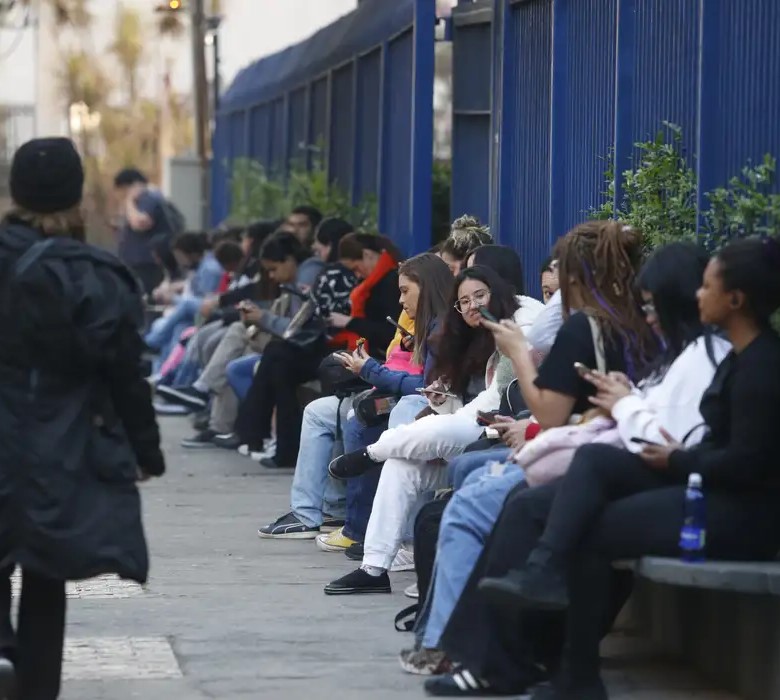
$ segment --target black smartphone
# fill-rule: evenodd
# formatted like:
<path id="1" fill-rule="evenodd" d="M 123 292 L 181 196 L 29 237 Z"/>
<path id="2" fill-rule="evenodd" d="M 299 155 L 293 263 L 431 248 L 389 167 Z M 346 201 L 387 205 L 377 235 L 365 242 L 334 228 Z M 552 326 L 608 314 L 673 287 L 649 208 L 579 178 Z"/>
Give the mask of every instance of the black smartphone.
<path id="1" fill-rule="evenodd" d="M 404 328 L 394 320 L 391 316 L 387 316 L 386 320 L 398 330 L 399 330 L 404 337 L 411 341 L 414 341 L 414 337 L 409 331 Z"/>
<path id="2" fill-rule="evenodd" d="M 494 323 L 499 323 L 498 319 L 484 306 L 478 307 L 478 312 L 487 320 Z"/>
<path id="3" fill-rule="evenodd" d="M 499 414 L 496 412 L 489 412 L 477 411 L 477 421 L 478 425 L 485 427 L 489 426 L 496 422 L 496 419 Z"/>
<path id="4" fill-rule="evenodd" d="M 630 439 L 632 443 L 642 445 L 663 446 L 659 443 L 647 440 L 643 438 L 637 437 L 633 437 Z"/>
<path id="5" fill-rule="evenodd" d="M 577 372 L 580 376 L 584 378 L 584 377 L 592 372 L 592 370 L 584 364 L 579 362 L 575 362 L 574 367 Z"/>

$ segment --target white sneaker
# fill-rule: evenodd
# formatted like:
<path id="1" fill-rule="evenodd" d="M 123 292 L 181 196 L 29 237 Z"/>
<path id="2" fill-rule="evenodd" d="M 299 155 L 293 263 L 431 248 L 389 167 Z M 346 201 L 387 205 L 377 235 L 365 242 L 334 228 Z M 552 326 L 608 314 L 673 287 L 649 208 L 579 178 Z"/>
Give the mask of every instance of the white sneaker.
<path id="1" fill-rule="evenodd" d="M 406 588 L 404 591 L 404 595 L 412 599 L 419 599 L 419 593 L 418 584 L 414 583 Z"/>
<path id="2" fill-rule="evenodd" d="M 414 562 L 414 555 L 412 550 L 400 548 L 391 566 L 390 571 L 395 572 L 412 571 L 415 569 Z"/>
<path id="3" fill-rule="evenodd" d="M 241 456 L 248 457 L 250 456 L 249 446 L 246 444 L 241 444 L 237 449 L 237 451 Z"/>

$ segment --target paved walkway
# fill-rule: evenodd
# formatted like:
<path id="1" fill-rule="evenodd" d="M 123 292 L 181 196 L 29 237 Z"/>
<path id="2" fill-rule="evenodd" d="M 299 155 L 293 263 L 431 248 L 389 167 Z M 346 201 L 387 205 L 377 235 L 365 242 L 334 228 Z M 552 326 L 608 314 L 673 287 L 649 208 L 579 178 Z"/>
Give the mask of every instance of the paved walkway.
<path id="1" fill-rule="evenodd" d="M 221 451 L 186 452 L 176 446 L 188 430 L 183 419 L 163 419 L 170 473 L 164 480 L 144 486 L 145 514 L 153 561 L 151 580 L 145 589 L 108 579 L 70 586 L 69 629 L 63 700 L 199 700 L 205 698 L 232 700 L 337 698 L 341 700 L 385 700 L 423 697 L 420 679 L 402 674 L 396 662 L 397 651 L 411 640 L 393 629 L 393 614 L 410 602 L 401 592 L 413 579 L 413 574 L 395 574 L 393 596 L 329 598 L 322 593 L 324 583 L 350 570 L 351 564 L 342 555 L 320 553 L 311 542 L 260 541 L 254 534 L 258 526 L 281 514 L 288 502 L 290 474 L 270 473 L 244 458 Z M 637 661 L 634 645 L 619 642 L 622 658 L 610 662 L 609 680 L 618 700 L 689 700 L 727 700 L 730 696 L 703 692 L 701 683 L 678 667 Z"/>

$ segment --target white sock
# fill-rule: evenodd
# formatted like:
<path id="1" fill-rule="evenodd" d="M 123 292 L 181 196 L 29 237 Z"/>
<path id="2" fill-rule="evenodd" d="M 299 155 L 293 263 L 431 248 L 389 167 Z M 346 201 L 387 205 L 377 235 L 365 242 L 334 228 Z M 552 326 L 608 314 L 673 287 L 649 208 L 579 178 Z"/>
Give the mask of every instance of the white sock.
<path id="1" fill-rule="evenodd" d="M 363 564 L 360 568 L 367 573 L 373 577 L 377 577 L 386 572 L 384 568 L 379 567 L 371 566 Z"/>
<path id="2" fill-rule="evenodd" d="M 192 386 L 194 389 L 203 394 L 207 394 L 210 392 L 209 391 L 208 387 L 203 384 L 198 380 L 193 383 Z"/>

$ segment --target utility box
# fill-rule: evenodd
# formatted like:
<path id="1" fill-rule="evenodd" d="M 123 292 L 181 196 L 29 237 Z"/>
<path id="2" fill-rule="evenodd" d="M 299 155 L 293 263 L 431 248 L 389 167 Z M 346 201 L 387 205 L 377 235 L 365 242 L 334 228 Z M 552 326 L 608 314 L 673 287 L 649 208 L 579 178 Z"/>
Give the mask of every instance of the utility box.
<path id="1" fill-rule="evenodd" d="M 195 156 L 178 156 L 169 159 L 165 162 L 162 187 L 165 194 L 180 210 L 184 216 L 189 230 L 206 230 L 209 226 L 210 217 L 209 206 L 209 164 L 206 162 L 206 175 L 201 177 L 200 161 Z"/>

